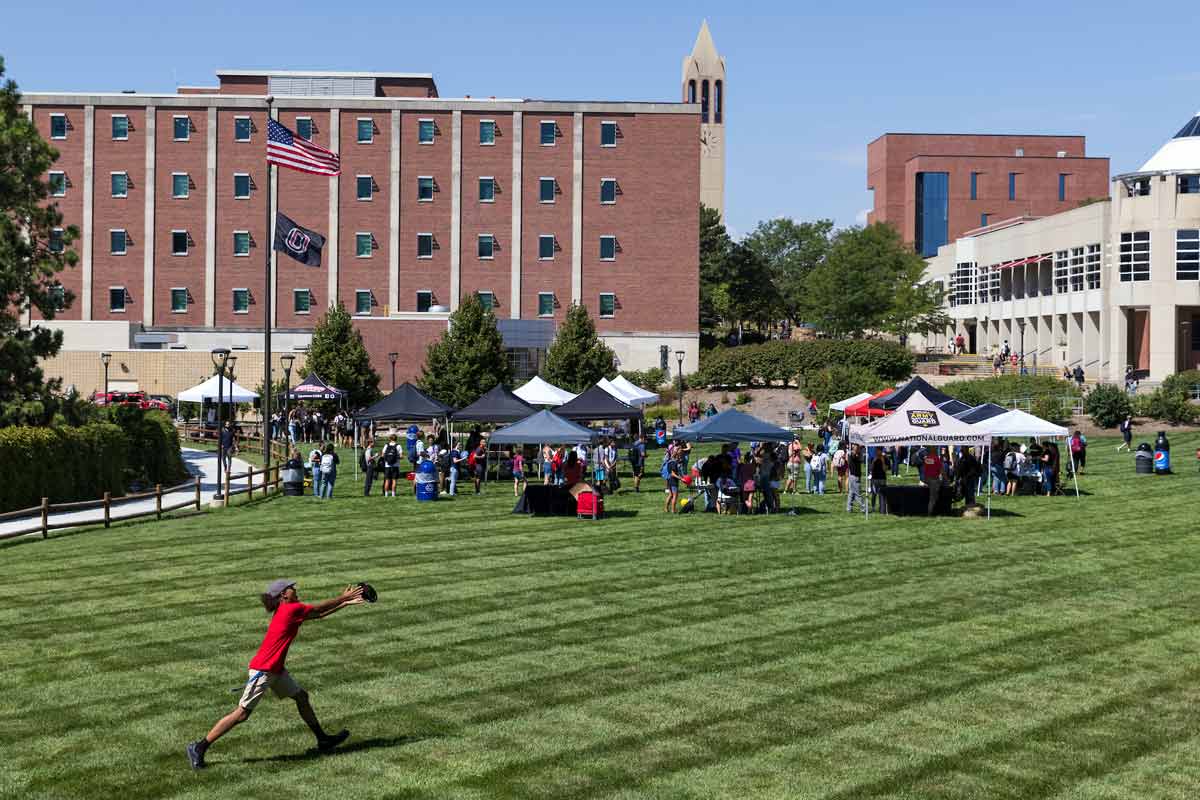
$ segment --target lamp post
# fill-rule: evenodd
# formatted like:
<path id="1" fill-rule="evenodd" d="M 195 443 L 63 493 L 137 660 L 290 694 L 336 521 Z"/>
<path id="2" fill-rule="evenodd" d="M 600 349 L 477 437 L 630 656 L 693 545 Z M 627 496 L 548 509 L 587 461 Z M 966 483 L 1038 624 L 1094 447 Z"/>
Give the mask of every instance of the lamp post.
<path id="1" fill-rule="evenodd" d="M 109 403 L 109 381 L 108 377 L 109 373 L 109 366 L 111 359 L 111 354 L 107 352 L 103 352 L 99 355 L 104 368 L 104 404 L 106 407 Z"/>
<path id="2" fill-rule="evenodd" d="M 686 354 L 682 349 L 675 352 L 677 364 L 679 387 L 678 399 L 679 411 L 679 424 L 683 425 L 683 392 L 684 390 L 682 378 L 682 365 Z"/>
<path id="3" fill-rule="evenodd" d="M 1023 319 L 1019 319 L 1018 323 L 1020 335 L 1020 370 L 1021 374 L 1026 374 L 1025 359 L 1024 335 L 1026 326 L 1026 321 Z"/>
<path id="4" fill-rule="evenodd" d="M 226 364 L 230 357 L 230 349 L 222 348 L 216 348 L 211 351 L 212 362 L 218 371 L 217 421 L 218 456 L 217 477 L 217 487 L 213 500 L 225 500 L 222 491 L 222 470 L 224 457 L 222 421 L 222 408 L 224 373 Z"/>
<path id="5" fill-rule="evenodd" d="M 285 434 L 284 439 L 290 444 L 291 440 L 290 433 L 289 403 L 290 385 L 290 375 L 295 357 L 293 354 L 285 354 L 280 359 L 285 373 L 285 389 L 283 395 L 283 411 L 282 428 Z"/>
<path id="6" fill-rule="evenodd" d="M 388 356 L 391 366 L 391 386 L 393 392 L 396 388 L 395 371 L 395 367 L 398 356 L 398 352 L 389 352 Z"/>

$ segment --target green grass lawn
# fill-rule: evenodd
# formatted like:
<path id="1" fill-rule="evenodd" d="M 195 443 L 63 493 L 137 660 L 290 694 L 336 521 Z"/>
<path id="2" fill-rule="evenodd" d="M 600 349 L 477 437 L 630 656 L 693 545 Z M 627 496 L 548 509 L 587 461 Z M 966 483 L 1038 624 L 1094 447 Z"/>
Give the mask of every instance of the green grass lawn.
<path id="1" fill-rule="evenodd" d="M 0 547 L 0 637 L 5 691 L 0 696 L 0 797 L 7 798 L 608 798 L 1196 798 L 1200 792 L 1200 662 L 1197 434 L 1173 436 L 1175 476 L 1135 477 L 1130 454 L 1114 455 L 1114 440 L 1093 439 L 1081 498 L 998 498 L 993 520 L 864 517 L 843 511 L 844 496 L 786 498 L 803 513 L 768 517 L 664 516 L 659 478 L 646 479 L 648 491 L 610 498 L 605 521 L 513 517 L 511 485 L 490 484 L 484 494 L 418 505 L 411 496 L 362 498 L 345 462 L 333 502 L 287 497 L 158 523 L 135 523 Z M 271 578 L 297 579 L 302 599 L 321 600 L 353 581 L 370 580 L 381 600 L 305 625 L 287 661 L 328 729 L 353 731 L 341 752 L 318 758 L 292 703 L 265 698 L 252 718 L 209 751 L 209 770 L 193 774 L 182 749 L 233 706 L 267 622 L 256 595 Z"/>

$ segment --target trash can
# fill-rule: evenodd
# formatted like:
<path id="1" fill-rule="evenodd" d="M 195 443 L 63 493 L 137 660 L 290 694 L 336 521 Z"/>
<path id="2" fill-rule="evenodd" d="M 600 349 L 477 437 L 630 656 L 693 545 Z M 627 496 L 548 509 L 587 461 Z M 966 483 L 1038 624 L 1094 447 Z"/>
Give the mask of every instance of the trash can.
<path id="1" fill-rule="evenodd" d="M 1156 474 L 1170 474 L 1170 446 L 1165 433 L 1160 431 L 1155 442 L 1154 455 L 1154 470 Z"/>
<path id="2" fill-rule="evenodd" d="M 416 497 L 418 501 L 434 501 L 437 497 L 438 491 L 436 479 L 436 468 L 432 461 L 425 459 L 420 462 L 415 473 L 415 483 Z"/>
<path id="3" fill-rule="evenodd" d="M 1137 446 L 1135 453 L 1135 474 L 1142 475 L 1147 475 L 1154 474 L 1154 455 L 1149 444 L 1144 441 Z"/>
<path id="4" fill-rule="evenodd" d="M 300 468 L 289 467 L 282 470 L 280 476 L 283 487 L 283 492 L 285 496 L 302 496 L 304 493 L 304 471 Z"/>

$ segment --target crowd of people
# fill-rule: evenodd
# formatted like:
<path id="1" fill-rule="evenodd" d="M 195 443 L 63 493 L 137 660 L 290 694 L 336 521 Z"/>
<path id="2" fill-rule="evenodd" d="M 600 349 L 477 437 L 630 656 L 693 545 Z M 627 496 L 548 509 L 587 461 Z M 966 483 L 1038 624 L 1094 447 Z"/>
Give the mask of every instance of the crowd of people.
<path id="1" fill-rule="evenodd" d="M 353 419 L 343 410 L 334 415 L 328 417 L 318 409 L 310 409 L 300 406 L 289 410 L 286 415 L 286 425 L 284 412 L 280 410 L 273 412 L 270 419 L 271 439 L 280 439 L 286 436 L 291 444 L 333 441 L 338 447 L 353 447 Z"/>

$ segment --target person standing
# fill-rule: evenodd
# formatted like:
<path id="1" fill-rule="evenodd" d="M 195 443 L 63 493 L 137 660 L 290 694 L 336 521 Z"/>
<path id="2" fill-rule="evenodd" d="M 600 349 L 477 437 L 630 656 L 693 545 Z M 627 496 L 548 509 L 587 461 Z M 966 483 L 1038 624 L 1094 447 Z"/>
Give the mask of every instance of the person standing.
<path id="1" fill-rule="evenodd" d="M 813 494 L 813 473 L 812 460 L 814 456 L 814 450 L 811 443 L 805 443 L 801 453 L 803 461 L 803 467 L 805 478 L 805 491 L 809 494 Z"/>
<path id="2" fill-rule="evenodd" d="M 824 495 L 829 459 L 823 445 L 818 444 L 810 462 L 811 469 L 813 492 L 818 495 Z"/>
<path id="3" fill-rule="evenodd" d="M 322 752 L 329 752 L 350 736 L 346 729 L 331 735 L 324 731 L 311 706 L 308 693 L 296 682 L 285 667 L 286 656 L 304 621 L 323 619 L 348 606 L 364 603 L 362 586 L 349 586 L 337 597 L 312 605 L 300 602 L 295 581 L 280 579 L 272 582 L 261 596 L 262 604 L 272 618 L 259 649 L 249 663 L 249 675 L 237 707 L 218 721 L 204 737 L 188 744 L 186 752 L 190 765 L 197 770 L 205 768 L 206 753 L 213 744 L 237 725 L 245 722 L 269 688 L 279 699 L 288 698 L 295 700 L 299 714 L 316 738 L 318 747 Z"/>
<path id="4" fill-rule="evenodd" d="M 879 512 L 887 514 L 887 501 L 884 493 L 887 483 L 888 471 L 883 448 L 876 448 L 875 455 L 870 464 L 869 471 L 871 490 L 870 504 L 873 511 L 878 501 Z"/>
<path id="5" fill-rule="evenodd" d="M 518 448 L 515 452 L 510 451 L 514 484 L 514 497 L 519 497 L 524 481 L 524 457 L 522 449 Z"/>
<path id="6" fill-rule="evenodd" d="M 322 478 L 321 498 L 332 499 L 332 497 L 337 475 L 337 467 L 340 461 L 332 441 L 325 445 L 320 464 L 320 470 Z"/>
<path id="7" fill-rule="evenodd" d="M 554 451 L 550 444 L 544 443 L 541 448 L 541 463 L 540 467 L 543 478 L 543 485 L 548 485 L 552 482 L 553 476 L 553 463 L 552 463 Z"/>
<path id="8" fill-rule="evenodd" d="M 1120 423 L 1119 430 L 1123 439 L 1123 443 L 1116 448 L 1116 452 L 1120 452 L 1123 447 L 1127 452 L 1131 450 L 1132 431 L 1133 427 L 1131 415 L 1127 415 L 1125 419 Z"/>
<path id="9" fill-rule="evenodd" d="M 318 442 L 318 446 L 313 448 L 310 452 L 309 457 L 309 468 L 312 476 L 313 490 L 313 497 L 319 499 L 322 493 L 323 474 L 321 470 L 321 463 L 323 456 L 323 444 Z"/>
<path id="10" fill-rule="evenodd" d="M 400 468 L 400 449 L 398 445 L 396 435 L 392 434 L 382 452 L 382 458 L 384 465 L 383 497 L 396 497 L 396 482 L 399 476 Z"/>
<path id="11" fill-rule="evenodd" d="M 236 449 L 236 439 L 234 431 L 230 422 L 225 422 L 220 434 L 221 457 L 225 463 L 223 465 L 227 475 L 231 470 L 231 465 L 233 456 Z"/>
<path id="12" fill-rule="evenodd" d="M 863 512 L 867 512 L 867 501 L 862 492 L 863 456 L 861 445 L 856 444 L 851 446 L 851 451 L 846 460 L 847 490 L 846 512 L 852 511 L 855 500 L 857 499 Z"/>
<path id="13" fill-rule="evenodd" d="M 639 435 L 638 439 L 629 449 L 628 453 L 634 484 L 635 493 L 640 493 L 640 485 L 644 472 L 646 457 L 646 448 L 645 435 Z"/>
<path id="14" fill-rule="evenodd" d="M 1076 365 L 1073 371 L 1073 377 L 1078 389 L 1082 390 L 1085 382 L 1085 374 L 1081 365 Z"/>
<path id="15" fill-rule="evenodd" d="M 666 476 L 666 496 L 664 508 L 664 512 L 669 513 L 675 513 L 677 509 L 677 504 L 679 488 L 681 477 L 678 462 L 673 458 L 672 451 L 668 449 L 667 461 L 665 468 Z"/>
<path id="16" fill-rule="evenodd" d="M 485 445 L 481 437 L 472 454 L 474 458 L 472 466 L 473 470 L 474 491 L 477 496 L 481 493 L 481 483 L 486 473 L 487 453 Z"/>
<path id="17" fill-rule="evenodd" d="M 929 490 L 929 500 L 927 510 L 927 515 L 931 516 L 935 514 L 942 489 L 942 476 L 944 469 L 944 464 L 935 447 L 930 447 L 927 452 L 922 463 L 922 477 Z"/>
<path id="18" fill-rule="evenodd" d="M 368 440 L 363 455 L 361 466 L 364 472 L 364 496 L 369 496 L 373 485 L 375 474 L 375 459 L 374 440 Z"/>
<path id="19" fill-rule="evenodd" d="M 1071 454 L 1073 465 L 1073 472 L 1077 474 L 1082 474 L 1086 460 L 1086 437 L 1083 436 L 1080 430 L 1076 429 L 1069 442 L 1069 447 Z"/>
<path id="20" fill-rule="evenodd" d="M 804 461 L 802 453 L 803 449 L 798 432 L 788 446 L 786 481 L 782 492 L 796 494 L 801 466 Z"/>
<path id="21" fill-rule="evenodd" d="M 450 449 L 450 463 L 448 471 L 449 475 L 449 496 L 456 496 L 457 480 L 459 476 L 464 468 L 466 457 L 460 448 L 459 443 L 452 443 Z"/>
<path id="22" fill-rule="evenodd" d="M 832 462 L 836 475 L 837 492 L 846 492 L 846 480 L 848 464 L 848 460 L 844 444 L 838 443 L 832 457 Z"/>
<path id="23" fill-rule="evenodd" d="M 980 478 L 983 473 L 983 468 L 974 452 L 974 448 L 968 448 L 958 461 L 957 472 L 966 506 L 975 505 Z"/>

